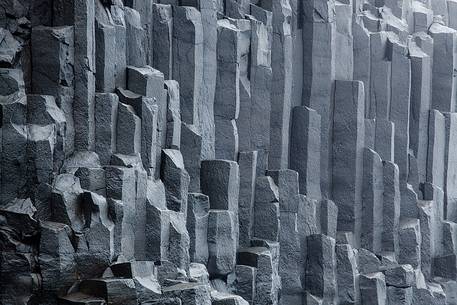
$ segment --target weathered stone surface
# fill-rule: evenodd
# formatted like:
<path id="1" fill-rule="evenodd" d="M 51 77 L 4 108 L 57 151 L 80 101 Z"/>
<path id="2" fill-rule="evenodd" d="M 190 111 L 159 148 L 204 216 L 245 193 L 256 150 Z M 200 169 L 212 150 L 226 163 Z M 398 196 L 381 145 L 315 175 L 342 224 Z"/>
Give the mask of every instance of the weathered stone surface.
<path id="1" fill-rule="evenodd" d="M 335 240 L 324 235 L 318 234 L 307 236 L 307 256 L 308 258 L 305 269 L 306 278 L 305 287 L 308 292 L 323 299 L 328 304 L 334 304 L 337 292 L 336 281 L 336 267 L 335 244 Z"/>
<path id="2" fill-rule="evenodd" d="M 236 241 L 236 235 L 234 213 L 230 211 L 220 210 L 215 210 L 211 209 L 209 212 L 208 221 L 208 247 L 209 253 L 208 268 L 209 274 L 220 275 L 225 275 L 231 272 L 235 266 L 236 260 L 236 250 L 237 246 Z"/>
<path id="3" fill-rule="evenodd" d="M 398 232 L 400 217 L 400 200 L 399 175 L 398 166 L 391 162 L 383 161 L 383 193 L 382 226 L 382 250 L 391 252 L 398 253 Z"/>
<path id="4" fill-rule="evenodd" d="M 99 156 L 101 164 L 108 165 L 111 159 L 111 155 L 116 151 L 117 129 L 117 121 L 116 117 L 118 113 L 118 97 L 113 94 L 96 94 L 95 105 L 95 150 Z"/>
<path id="5" fill-rule="evenodd" d="M 399 263 L 404 264 L 409 264 L 415 268 L 420 267 L 421 257 L 420 246 L 421 248 L 421 238 L 420 223 L 418 219 L 405 219 L 400 222 L 399 237 L 399 255 L 398 259 Z"/>
<path id="6" fill-rule="evenodd" d="M 383 173 L 383 165 L 380 156 L 371 149 L 365 148 L 363 152 L 363 179 L 362 202 L 362 221 L 361 246 L 375 253 L 379 253 L 381 249 L 383 225 L 383 211 L 384 207 L 383 198 L 384 194 Z"/>
<path id="7" fill-rule="evenodd" d="M 321 126 L 321 120 L 320 116 L 316 111 L 304 106 L 298 106 L 293 109 L 292 115 L 290 149 L 290 168 L 298 172 L 300 185 L 300 193 L 304 194 L 311 198 L 316 199 L 320 198 L 321 194 L 320 158 L 321 148 L 321 138 L 320 134 Z"/>
<path id="8" fill-rule="evenodd" d="M 180 86 L 181 119 L 186 123 L 199 125 L 198 112 L 200 100 L 200 88 L 202 84 L 203 54 L 203 33 L 201 15 L 197 9 L 190 7 L 175 7 L 173 11 L 173 60 L 176 64 L 173 67 L 173 79 L 179 82 Z"/>
<path id="9" fill-rule="evenodd" d="M 171 305 L 196 304 L 291 305 L 365 305 L 447 305 L 456 304 L 457 238 L 455 99 L 456 0 L 308 0 L 89 0 L 0 0 L 0 304 Z"/>
<path id="10" fill-rule="evenodd" d="M 430 27 L 428 31 L 434 42 L 433 47 L 432 94 L 432 108 L 436 109 L 439 111 L 455 111 L 455 89 L 456 91 L 455 77 L 452 72 L 455 66 L 455 50 L 456 32 L 455 30 L 437 22 L 434 22 Z"/>
<path id="11" fill-rule="evenodd" d="M 335 249 L 336 253 L 336 273 L 338 289 L 338 295 L 339 299 L 342 304 L 357 304 L 360 299 L 358 275 L 357 264 L 357 260 L 354 249 L 348 244 L 337 244 Z"/>
<path id="12" fill-rule="evenodd" d="M 208 224 L 209 200 L 208 196 L 196 193 L 189 193 L 188 198 L 188 203 L 187 220 L 186 224 L 190 239 L 190 247 L 189 249 L 191 261 L 204 264 L 208 261 L 208 251 L 207 236 Z"/>
<path id="13" fill-rule="evenodd" d="M 353 231 L 356 240 L 360 237 L 361 223 L 361 214 L 362 204 L 361 200 L 362 188 L 363 168 L 364 114 L 364 98 L 363 83 L 355 81 L 337 81 L 335 85 L 335 114 L 333 120 L 333 198 L 338 207 L 339 212 L 338 223 L 338 230 L 343 231 Z"/>
<path id="14" fill-rule="evenodd" d="M 240 247 L 246 247 L 250 245 L 250 241 L 252 237 L 254 217 L 254 201 L 256 177 L 257 151 L 251 152 L 240 152 L 238 160 L 240 176 L 239 197 L 238 205 L 239 225 L 239 243 Z"/>
<path id="15" fill-rule="evenodd" d="M 181 123 L 180 138 L 181 138 L 180 143 L 181 152 L 183 156 L 184 164 L 187 171 L 189 173 L 190 179 L 189 191 L 196 192 L 200 190 L 200 179 L 201 161 L 202 139 L 200 134 L 196 130 L 195 125 L 188 125 L 185 123 Z"/>
<path id="16" fill-rule="evenodd" d="M 201 188 L 203 193 L 209 196 L 210 204 L 210 209 L 219 209 L 228 210 L 234 212 L 238 211 L 238 203 L 240 179 L 239 172 L 239 167 L 237 163 L 233 161 L 221 160 L 206 160 L 201 162 Z"/>
<path id="17" fill-rule="evenodd" d="M 322 1 L 318 0 L 303 3 L 303 62 L 304 66 L 303 93 L 303 104 L 317 111 L 321 118 L 321 151 L 322 155 L 321 164 L 321 177 L 322 192 L 325 194 L 330 194 L 332 185 L 332 157 L 331 153 L 332 137 L 331 123 L 333 115 L 331 104 L 332 104 L 332 84 L 335 77 L 335 37 L 336 33 L 335 6 L 335 1 Z M 335 114 L 339 110 L 335 108 Z"/>
<path id="18" fill-rule="evenodd" d="M 183 158 L 179 150 L 175 150 L 166 149 L 162 151 L 162 156 L 161 177 L 164 183 L 166 192 L 166 202 L 167 208 L 173 211 L 187 213 L 187 200 L 189 184 L 189 175 L 184 167 Z"/>
<path id="19" fill-rule="evenodd" d="M 364 275 L 360 275 L 360 286 L 361 298 L 362 304 L 367 304 L 386 305 L 386 287 L 385 278 L 383 274 L 379 272 L 375 273 Z"/>

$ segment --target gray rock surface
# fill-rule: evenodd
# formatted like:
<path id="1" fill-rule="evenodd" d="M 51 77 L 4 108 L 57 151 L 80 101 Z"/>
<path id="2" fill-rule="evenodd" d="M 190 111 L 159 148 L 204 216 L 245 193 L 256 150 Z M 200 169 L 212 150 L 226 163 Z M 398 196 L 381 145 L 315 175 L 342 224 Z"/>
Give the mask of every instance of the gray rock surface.
<path id="1" fill-rule="evenodd" d="M 456 56 L 457 6 L 455 0 L 96 0 L 0 0 L 0 304 L 185 305 L 367 305 L 445 305 L 457 304 L 457 261 Z"/>

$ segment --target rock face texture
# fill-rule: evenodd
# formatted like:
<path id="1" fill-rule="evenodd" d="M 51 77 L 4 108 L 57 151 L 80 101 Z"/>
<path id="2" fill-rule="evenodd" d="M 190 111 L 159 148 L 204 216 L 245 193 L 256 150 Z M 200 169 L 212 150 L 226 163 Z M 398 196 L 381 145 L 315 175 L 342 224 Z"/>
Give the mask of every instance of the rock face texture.
<path id="1" fill-rule="evenodd" d="M 457 0 L 0 0 L 0 305 L 414 305 L 457 305 Z"/>

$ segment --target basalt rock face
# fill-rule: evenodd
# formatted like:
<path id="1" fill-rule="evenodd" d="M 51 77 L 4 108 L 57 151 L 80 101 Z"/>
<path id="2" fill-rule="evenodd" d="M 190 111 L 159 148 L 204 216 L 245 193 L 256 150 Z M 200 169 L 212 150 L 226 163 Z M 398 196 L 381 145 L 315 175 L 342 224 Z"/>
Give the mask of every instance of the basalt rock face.
<path id="1" fill-rule="evenodd" d="M 368 305 L 457 305 L 457 1 L 449 0 L 4 0 L 0 0 L 0 305 L 110 304 L 179 305 Z"/>

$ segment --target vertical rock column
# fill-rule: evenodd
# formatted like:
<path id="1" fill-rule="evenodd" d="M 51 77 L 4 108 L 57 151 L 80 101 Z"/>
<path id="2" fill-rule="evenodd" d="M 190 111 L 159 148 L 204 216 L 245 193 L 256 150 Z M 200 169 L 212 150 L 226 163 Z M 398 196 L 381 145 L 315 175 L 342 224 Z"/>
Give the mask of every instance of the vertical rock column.
<path id="1" fill-rule="evenodd" d="M 267 168 L 270 137 L 271 88 L 272 72 L 271 64 L 272 22 L 272 16 L 271 12 L 266 11 L 251 4 L 251 13 L 255 19 L 251 19 L 251 64 L 250 68 L 251 90 L 251 108 L 250 127 L 251 133 L 250 137 L 251 145 L 251 150 L 258 150 L 258 163 L 259 175 Z"/>
<path id="2" fill-rule="evenodd" d="M 384 251 L 398 253 L 398 234 L 400 211 L 400 200 L 399 177 L 399 172 L 398 167 L 395 163 L 384 161 L 383 166 L 383 212 L 382 217 L 383 221 L 382 236 L 382 250 Z"/>
<path id="3" fill-rule="evenodd" d="M 53 28 L 39 26 L 32 29 L 32 92 L 38 94 L 48 94 L 54 96 L 57 104 L 64 113 L 67 122 L 66 141 L 65 151 L 67 155 L 73 151 L 75 130 L 73 120 L 74 72 L 73 68 L 74 64 L 74 30 L 72 26 L 65 26 Z"/>
<path id="4" fill-rule="evenodd" d="M 172 55 L 173 33 L 173 25 L 172 6 L 164 4 L 153 4 L 153 12 L 152 10 L 153 27 L 152 34 L 154 46 L 152 51 L 153 53 L 153 59 L 152 66 L 163 73 L 166 80 L 173 79 L 172 68 L 173 59 Z"/>
<path id="5" fill-rule="evenodd" d="M 221 19 L 218 23 L 217 67 L 217 76 L 214 106 L 215 122 L 215 152 L 216 158 L 231 160 L 236 160 L 238 152 L 238 134 L 236 120 L 239 116 L 240 102 L 239 80 L 240 74 L 240 31 L 226 19 Z"/>
<path id="6" fill-rule="evenodd" d="M 369 92 L 370 96 L 370 103 L 369 101 L 370 109 L 366 109 L 367 116 L 371 118 L 380 118 L 387 119 L 390 105 L 390 96 L 391 62 L 386 57 L 387 36 L 385 32 L 370 33 L 370 59 L 371 57 L 370 66 L 370 88 Z"/>
<path id="7" fill-rule="evenodd" d="M 236 252 L 238 244 L 238 216 L 239 178 L 239 168 L 237 163 L 233 161 L 221 160 L 208 160 L 202 162 L 201 173 L 201 188 L 203 193 L 209 197 L 210 208 L 208 219 L 208 249 L 209 255 L 208 268 L 210 275 L 226 275 L 234 270 L 236 259 Z"/>
<path id="8" fill-rule="evenodd" d="M 433 40 L 433 53 L 432 86 L 432 108 L 441 111 L 451 112 L 455 111 L 456 103 L 456 77 L 454 71 L 456 67 L 455 51 L 456 45 L 456 31 L 437 22 L 434 22 L 429 29 L 429 33 Z"/>
<path id="9" fill-rule="evenodd" d="M 321 196 L 320 172 L 321 152 L 321 120 L 320 116 L 316 111 L 304 106 L 298 106 L 293 108 L 292 118 L 290 148 L 290 168 L 298 172 L 300 185 L 300 193 L 304 194 L 313 199 L 319 199 Z"/>
<path id="10" fill-rule="evenodd" d="M 343 231 L 352 231 L 357 242 L 360 235 L 361 223 L 361 212 L 362 204 L 361 200 L 362 188 L 363 166 L 364 119 L 364 95 L 363 84 L 358 81 L 335 81 L 335 110 L 333 120 L 333 198 L 338 207 L 338 230 Z"/>
<path id="11" fill-rule="evenodd" d="M 94 116 L 95 98 L 95 0 L 89 0 L 87 1 L 74 1 L 74 25 L 75 59 L 74 71 L 75 75 L 73 114 L 75 133 L 75 150 L 93 150 L 95 141 L 95 120 Z"/>
<path id="12" fill-rule="evenodd" d="M 444 179 L 444 190 L 445 194 L 444 203 L 444 211 L 445 219 L 455 222 L 457 221 L 457 156 L 454 151 L 454 150 L 457 145 L 457 135 L 456 130 L 457 118 L 457 114 L 453 113 L 444 113 L 445 119 L 445 153 L 444 160 L 445 164 Z"/>
<path id="13" fill-rule="evenodd" d="M 409 48 L 411 63 L 411 103 L 410 126 L 410 146 L 417 160 L 419 181 L 423 183 L 426 179 L 427 150 L 428 140 L 428 119 L 431 102 L 431 90 L 430 86 L 431 82 L 431 58 L 417 46 L 414 45 Z"/>
<path id="14" fill-rule="evenodd" d="M 324 198 L 331 193 L 332 177 L 331 172 L 332 164 L 331 145 L 332 117 L 333 83 L 335 71 L 334 63 L 335 39 L 335 12 L 334 1 L 320 0 L 303 2 L 303 53 L 304 59 L 303 104 L 317 111 L 321 117 L 321 187 Z"/>
<path id="15" fill-rule="evenodd" d="M 381 247 L 383 224 L 383 167 L 381 159 L 377 153 L 370 149 L 365 148 L 363 154 L 363 179 L 362 202 L 362 224 L 361 245 L 362 247 L 375 253 L 381 253 Z"/>
<path id="16" fill-rule="evenodd" d="M 391 72 L 391 97 L 389 113 L 390 119 L 395 125 L 394 156 L 395 163 L 397 163 L 400 171 L 400 187 L 404 190 L 408 175 L 409 126 L 410 112 L 410 100 L 411 66 L 406 47 L 399 42 L 397 37 L 392 37 L 390 35 L 387 43 L 391 52 L 389 55 L 392 63 Z"/>
<path id="17" fill-rule="evenodd" d="M 201 18 L 201 14 L 196 8 L 175 6 L 173 13 L 173 69 L 172 76 L 180 85 L 180 94 L 181 116 L 182 121 L 188 124 L 194 124 L 198 127 L 198 112 L 200 100 L 200 89 L 202 85 L 203 53 L 203 36 Z"/>
<path id="18" fill-rule="evenodd" d="M 272 64 L 272 87 L 271 91 L 270 138 L 269 165 L 269 169 L 274 169 L 287 168 L 289 155 L 289 133 L 291 110 L 292 78 L 292 61 L 293 57 L 292 34 L 291 24 L 292 12 L 289 1 L 290 0 L 272 1 L 273 19 Z"/>

